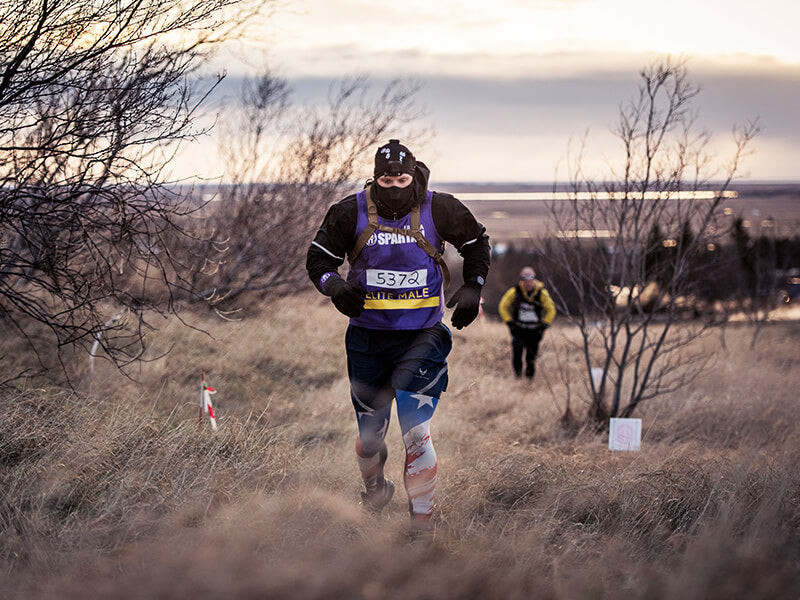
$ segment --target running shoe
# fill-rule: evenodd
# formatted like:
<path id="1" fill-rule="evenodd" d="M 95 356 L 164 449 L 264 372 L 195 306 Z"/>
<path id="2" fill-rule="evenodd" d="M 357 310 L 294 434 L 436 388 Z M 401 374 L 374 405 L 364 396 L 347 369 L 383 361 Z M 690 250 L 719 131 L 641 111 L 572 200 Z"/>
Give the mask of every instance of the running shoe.
<path id="1" fill-rule="evenodd" d="M 410 543 L 417 543 L 421 542 L 426 543 L 432 541 L 434 534 L 434 527 L 430 515 L 414 514 L 412 512 L 410 521 L 406 533 L 407 538 Z"/>
<path id="2" fill-rule="evenodd" d="M 367 491 L 361 493 L 361 504 L 374 513 L 379 513 L 390 501 L 395 491 L 395 487 L 392 481 L 384 478 L 379 480 L 378 484 L 375 490 Z"/>

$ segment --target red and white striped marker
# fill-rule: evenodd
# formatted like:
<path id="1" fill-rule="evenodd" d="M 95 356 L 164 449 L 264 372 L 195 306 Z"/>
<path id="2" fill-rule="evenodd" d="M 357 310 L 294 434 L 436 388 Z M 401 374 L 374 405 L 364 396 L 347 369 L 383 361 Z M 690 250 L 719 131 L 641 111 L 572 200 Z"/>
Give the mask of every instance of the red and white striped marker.
<path id="1" fill-rule="evenodd" d="M 205 372 L 202 370 L 201 389 L 201 400 L 200 421 L 200 425 L 202 425 L 202 420 L 203 412 L 209 415 L 212 431 L 216 433 L 217 429 L 216 421 L 210 397 L 210 395 L 216 393 L 216 389 L 206 384 L 205 379 Z"/>

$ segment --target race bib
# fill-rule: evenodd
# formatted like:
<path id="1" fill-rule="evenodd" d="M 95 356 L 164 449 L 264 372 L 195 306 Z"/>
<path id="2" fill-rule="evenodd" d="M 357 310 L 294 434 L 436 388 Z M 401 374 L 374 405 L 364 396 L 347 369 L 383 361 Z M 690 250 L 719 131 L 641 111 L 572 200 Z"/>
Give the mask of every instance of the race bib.
<path id="1" fill-rule="evenodd" d="M 423 287 L 427 285 L 427 270 L 423 269 L 412 271 L 394 271 L 386 270 L 368 269 L 366 272 L 366 282 L 368 286 L 378 287 L 390 289 L 398 289 L 416 287 Z"/>

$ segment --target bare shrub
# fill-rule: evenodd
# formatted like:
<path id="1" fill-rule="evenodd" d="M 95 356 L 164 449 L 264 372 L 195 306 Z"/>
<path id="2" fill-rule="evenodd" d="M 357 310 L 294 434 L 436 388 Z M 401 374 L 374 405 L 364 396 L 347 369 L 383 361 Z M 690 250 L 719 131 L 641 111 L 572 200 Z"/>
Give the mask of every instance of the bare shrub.
<path id="1" fill-rule="evenodd" d="M 52 367 L 48 356 L 73 345 L 91 346 L 100 331 L 106 356 L 123 365 L 141 355 L 145 326 L 143 313 L 147 308 L 170 312 L 175 291 L 188 287 L 164 242 L 168 235 L 181 231 L 180 219 L 195 209 L 164 173 L 179 144 L 204 132 L 195 123 L 198 109 L 215 80 L 201 82 L 196 72 L 219 43 L 232 37 L 266 0 L 193 0 L 176 4 L 165 0 L 85 3 L 78 0 L 31 2 L 13 0 L 0 6 L 0 229 L 0 314 L 4 333 L 34 346 L 44 368 Z M 105 327 L 108 317 L 129 308 L 129 320 Z M 46 346 L 33 339 L 45 328 L 52 339 Z M 165 295 L 153 298 L 148 292 L 154 283 Z"/>
<path id="2" fill-rule="evenodd" d="M 713 267 L 713 247 L 723 233 L 718 222 L 726 192 L 759 128 L 756 122 L 734 130 L 733 155 L 727 164 L 717 165 L 709 150 L 710 137 L 706 131 L 696 131 L 696 115 L 690 107 L 700 89 L 689 81 L 685 62 L 664 59 L 640 71 L 639 94 L 620 108 L 618 123 L 613 131 L 622 145 L 622 156 L 604 183 L 584 178 L 581 150 L 570 166 L 570 190 L 567 200 L 551 203 L 552 238 L 543 246 L 543 272 L 554 279 L 547 284 L 561 312 L 578 326 L 583 337 L 578 347 L 584 358 L 584 372 L 592 394 L 587 419 L 604 428 L 609 417 L 630 417 L 641 403 L 688 386 L 709 363 L 709 354 L 690 354 L 686 348 L 709 327 L 706 321 L 693 320 L 693 327 L 674 328 L 677 321 L 696 315 L 698 274 Z M 602 375 L 596 381 L 591 375 L 592 369 L 599 369 Z"/>
<path id="3" fill-rule="evenodd" d="M 411 80 L 393 80 L 377 93 L 366 77 L 344 78 L 331 84 L 325 106 L 302 106 L 292 103 L 287 83 L 268 71 L 245 83 L 241 96 L 241 112 L 224 124 L 226 132 L 219 146 L 225 159 L 226 183 L 219 188 L 216 199 L 204 213 L 203 230 L 197 238 L 204 241 L 192 252 L 195 266 L 192 286 L 202 290 L 201 297 L 224 309 L 232 309 L 243 296 L 258 299 L 271 295 L 297 291 L 308 286 L 303 268 L 308 243 L 329 205 L 356 190 L 355 180 L 364 174 L 363 166 L 371 164 L 371 155 L 379 143 L 399 130 L 413 138 L 422 135 L 409 129 L 423 113 L 414 103 L 419 84 Z"/>

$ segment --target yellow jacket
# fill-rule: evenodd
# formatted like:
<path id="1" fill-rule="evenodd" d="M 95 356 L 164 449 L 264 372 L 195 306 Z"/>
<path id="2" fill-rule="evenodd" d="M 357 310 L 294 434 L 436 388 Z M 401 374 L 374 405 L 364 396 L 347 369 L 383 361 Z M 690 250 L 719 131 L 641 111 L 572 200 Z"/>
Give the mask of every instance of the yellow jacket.
<path id="1" fill-rule="evenodd" d="M 541 281 L 534 279 L 534 288 L 529 294 L 519 285 L 512 287 L 505 292 L 498 305 L 498 312 L 505 323 L 514 323 L 518 325 L 531 327 L 534 323 L 540 322 L 549 326 L 553 321 L 556 315 L 556 309 L 552 299 Z"/>

